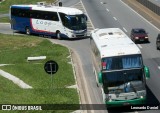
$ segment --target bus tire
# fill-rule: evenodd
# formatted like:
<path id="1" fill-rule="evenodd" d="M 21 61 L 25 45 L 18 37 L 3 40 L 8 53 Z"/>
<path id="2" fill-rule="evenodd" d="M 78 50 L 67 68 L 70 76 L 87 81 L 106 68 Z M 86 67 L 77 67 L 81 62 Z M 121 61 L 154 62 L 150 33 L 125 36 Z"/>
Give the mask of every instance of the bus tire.
<path id="1" fill-rule="evenodd" d="M 60 31 L 57 31 L 56 34 L 56 38 L 60 40 L 62 39 L 60 35 Z"/>
<path id="2" fill-rule="evenodd" d="M 25 30 L 27 35 L 30 35 L 31 33 L 29 27 L 28 28 L 27 26 Z"/>

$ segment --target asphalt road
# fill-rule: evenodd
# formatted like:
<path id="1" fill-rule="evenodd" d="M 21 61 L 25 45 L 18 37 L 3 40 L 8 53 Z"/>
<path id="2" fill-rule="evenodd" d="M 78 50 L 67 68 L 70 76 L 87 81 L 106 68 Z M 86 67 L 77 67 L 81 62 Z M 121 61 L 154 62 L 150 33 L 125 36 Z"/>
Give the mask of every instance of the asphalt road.
<path id="1" fill-rule="evenodd" d="M 118 27 L 122 29 L 129 35 L 130 33 L 131 28 L 137 27 L 141 27 L 146 29 L 149 34 L 150 39 L 150 43 L 144 44 L 138 44 L 138 46 L 141 50 L 143 56 L 144 64 L 150 68 L 151 77 L 148 81 L 147 79 L 148 93 L 148 103 L 150 104 L 154 104 L 160 102 L 160 70 L 160 51 L 156 50 L 156 46 L 155 44 L 157 35 L 160 31 L 152 25 L 139 15 L 132 10 L 119 0 L 82 0 L 83 3 L 92 22 L 94 28 L 101 28 Z M 102 102 L 102 96 L 100 90 L 96 85 L 95 77 L 92 71 L 92 66 L 91 61 L 90 50 L 89 39 L 71 40 L 60 40 L 50 39 L 54 42 L 62 43 L 63 44 L 68 46 L 73 49 L 78 53 L 82 63 L 82 67 L 84 71 L 86 82 L 87 80 L 87 86 L 89 93 L 89 97 L 93 105 L 94 104 L 101 104 Z M 0 24 L 0 32 L 7 33 L 13 33 L 8 24 Z M 138 111 L 134 110 L 132 111 L 128 111 L 126 112 L 136 113 L 159 113 L 160 111 L 158 110 L 140 110 Z M 77 0 L 63 0 L 65 5 L 69 6 L 74 4 L 75 3 L 79 1 Z M 105 110 L 97 111 L 97 110 L 92 112 L 97 113 L 112 113 L 115 111 L 109 111 Z M 120 112 L 125 112 L 125 108 L 122 108 Z"/>
<path id="2" fill-rule="evenodd" d="M 88 14 L 90 17 L 95 28 L 96 28 L 117 27 L 122 28 L 129 36 L 131 28 L 137 27 L 141 27 L 146 29 L 149 34 L 150 39 L 150 43 L 148 44 L 138 44 L 138 47 L 141 49 L 142 53 L 145 66 L 146 64 L 150 69 L 151 76 L 150 80 L 147 81 L 148 91 L 148 104 L 153 104 L 158 102 L 159 101 L 160 103 L 160 87 L 159 89 L 160 83 L 160 68 L 159 70 L 160 64 L 160 52 L 156 50 L 156 44 L 155 46 L 156 38 L 156 37 L 159 32 L 159 30 L 152 25 L 143 18 L 136 13 L 119 0 L 82 0 L 88 13 Z M 160 112 L 160 111 L 156 110 L 152 111 L 148 111 L 144 110 L 146 111 L 137 111 L 140 112 L 152 112 L 150 113 L 158 112 L 156 113 Z M 96 89 L 97 88 L 93 89 L 96 90 Z"/>

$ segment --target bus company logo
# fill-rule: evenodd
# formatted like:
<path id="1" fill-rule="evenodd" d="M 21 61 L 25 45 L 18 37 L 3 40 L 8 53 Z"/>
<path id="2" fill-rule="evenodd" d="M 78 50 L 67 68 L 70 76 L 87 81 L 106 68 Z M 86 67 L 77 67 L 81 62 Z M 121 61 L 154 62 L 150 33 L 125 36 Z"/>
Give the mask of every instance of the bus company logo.
<path id="1" fill-rule="evenodd" d="M 2 110 L 11 110 L 11 105 L 2 105 Z"/>
<path id="2" fill-rule="evenodd" d="M 50 26 L 52 23 L 48 21 L 44 20 L 38 20 L 37 18 L 36 23 L 37 25 L 41 25 Z"/>

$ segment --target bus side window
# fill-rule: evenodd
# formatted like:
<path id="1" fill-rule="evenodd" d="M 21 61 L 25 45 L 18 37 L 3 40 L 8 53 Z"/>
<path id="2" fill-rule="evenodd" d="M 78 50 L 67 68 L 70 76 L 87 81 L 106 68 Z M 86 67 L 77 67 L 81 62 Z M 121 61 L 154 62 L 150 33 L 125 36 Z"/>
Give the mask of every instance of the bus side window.
<path id="1" fill-rule="evenodd" d="M 65 25 L 66 21 L 65 23 L 66 19 L 65 17 L 66 15 L 62 13 L 59 13 L 60 15 L 61 20 L 63 25 L 65 26 Z"/>
<path id="2" fill-rule="evenodd" d="M 52 19 L 54 21 L 59 21 L 58 15 L 57 12 L 52 12 L 52 16 L 53 14 Z"/>
<path id="3" fill-rule="evenodd" d="M 17 14 L 17 9 L 16 8 L 12 8 L 11 11 L 11 15 L 16 16 Z"/>

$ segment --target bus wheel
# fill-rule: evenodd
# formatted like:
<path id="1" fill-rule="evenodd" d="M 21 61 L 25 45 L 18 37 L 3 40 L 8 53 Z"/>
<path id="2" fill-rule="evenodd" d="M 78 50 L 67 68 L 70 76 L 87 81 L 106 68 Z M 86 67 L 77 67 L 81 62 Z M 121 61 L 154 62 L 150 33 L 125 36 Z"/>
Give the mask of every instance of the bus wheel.
<path id="1" fill-rule="evenodd" d="M 31 34 L 29 27 L 26 27 L 26 34 L 29 35 Z"/>
<path id="2" fill-rule="evenodd" d="M 56 38 L 60 40 L 62 39 L 60 35 L 60 31 L 57 31 L 56 34 Z"/>

